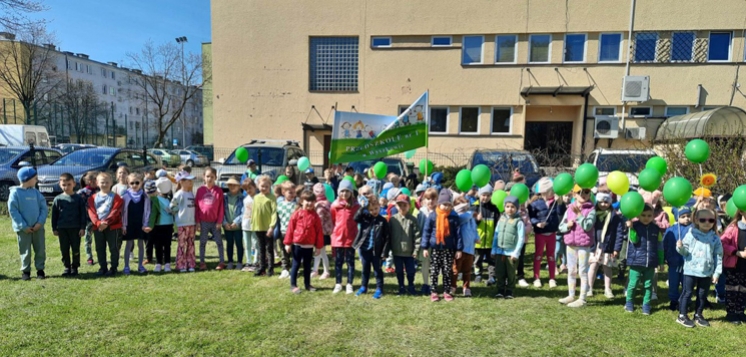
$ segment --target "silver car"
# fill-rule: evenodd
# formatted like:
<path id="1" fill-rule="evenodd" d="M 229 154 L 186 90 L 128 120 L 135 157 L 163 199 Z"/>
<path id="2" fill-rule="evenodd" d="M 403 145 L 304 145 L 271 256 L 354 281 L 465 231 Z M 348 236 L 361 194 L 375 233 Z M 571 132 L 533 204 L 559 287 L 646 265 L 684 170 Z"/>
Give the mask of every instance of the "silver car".
<path id="1" fill-rule="evenodd" d="M 306 155 L 296 141 L 284 140 L 272 140 L 262 139 L 260 140 L 254 140 L 241 146 L 248 151 L 250 160 L 254 160 L 260 173 L 267 175 L 274 181 L 278 176 L 283 174 L 285 167 L 289 165 L 294 167 L 297 163 L 297 160 Z M 218 173 L 218 185 L 225 190 L 226 188 L 225 182 L 232 176 L 241 177 L 247 170 L 246 163 L 241 163 L 235 158 L 235 150 L 226 158 L 221 158 L 217 161 L 221 164 L 215 166 Z"/>
<path id="2" fill-rule="evenodd" d="M 190 150 L 178 149 L 180 150 L 172 150 L 172 153 L 179 155 L 181 159 L 181 163 L 191 167 L 200 166 L 198 167 L 207 166 L 209 162 L 206 156 L 200 154 Z"/>

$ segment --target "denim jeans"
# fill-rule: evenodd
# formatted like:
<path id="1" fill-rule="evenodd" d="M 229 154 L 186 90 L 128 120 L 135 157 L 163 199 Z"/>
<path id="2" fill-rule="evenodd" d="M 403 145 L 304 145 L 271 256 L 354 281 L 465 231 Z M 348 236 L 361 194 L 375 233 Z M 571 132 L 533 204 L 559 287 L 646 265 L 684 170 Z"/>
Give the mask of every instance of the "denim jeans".
<path id="1" fill-rule="evenodd" d="M 405 269 L 406 271 L 407 282 L 409 286 L 414 286 L 415 274 L 416 274 L 415 267 L 415 259 L 410 256 L 394 256 L 393 258 L 394 260 L 395 270 L 399 288 L 402 289 L 405 287 L 404 281 Z"/>
<path id="2" fill-rule="evenodd" d="M 381 257 L 376 255 L 374 249 L 368 250 L 364 249 L 360 249 L 359 254 L 362 266 L 362 278 L 361 287 L 366 289 L 370 278 L 371 268 L 371 264 L 375 273 L 376 283 L 376 288 L 383 291 L 383 272 L 381 266 Z"/>

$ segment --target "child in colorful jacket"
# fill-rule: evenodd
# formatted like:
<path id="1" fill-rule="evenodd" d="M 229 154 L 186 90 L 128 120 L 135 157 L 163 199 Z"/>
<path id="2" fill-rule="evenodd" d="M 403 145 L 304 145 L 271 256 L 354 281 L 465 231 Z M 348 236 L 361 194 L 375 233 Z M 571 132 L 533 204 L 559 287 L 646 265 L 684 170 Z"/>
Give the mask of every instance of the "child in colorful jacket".
<path id="1" fill-rule="evenodd" d="M 301 195 L 301 209 L 296 210 L 292 215 L 287 228 L 283 243 L 286 251 L 291 251 L 293 257 L 290 275 L 291 291 L 296 294 L 301 292 L 297 285 L 297 278 L 301 262 L 303 265 L 305 290 L 309 291 L 313 291 L 317 290 L 310 284 L 311 276 L 311 262 L 315 247 L 317 256 L 323 248 L 323 234 L 321 221 L 315 211 L 314 207 L 316 199 L 314 194 L 309 190 L 304 190 Z"/>
<path id="2" fill-rule="evenodd" d="M 491 252 L 496 265 L 496 282 L 498 291 L 496 297 L 501 298 L 512 299 L 516 283 L 516 270 L 515 265 L 525 241 L 525 226 L 518 213 L 518 198 L 513 196 L 507 196 L 504 201 L 504 212 L 498 221 L 493 240 L 493 244 Z"/>
<path id="3" fill-rule="evenodd" d="M 416 270 L 415 267 L 415 260 L 418 254 L 418 249 L 421 242 L 421 232 L 416 219 L 410 212 L 410 200 L 406 195 L 400 194 L 396 199 L 396 203 L 398 207 L 398 212 L 390 219 L 391 239 L 391 248 L 394 259 L 395 270 L 399 287 L 399 295 L 403 295 L 406 291 L 411 295 L 416 295 L 414 283 Z M 408 285 L 408 290 L 405 290 L 404 281 L 404 270 L 406 270 L 406 274 Z"/>
<path id="4" fill-rule="evenodd" d="M 462 256 L 463 240 L 459 228 L 458 215 L 453 211 L 452 194 L 449 189 L 442 189 L 438 197 L 438 205 L 435 211 L 430 214 L 425 224 L 421 246 L 425 258 L 431 257 L 430 274 L 432 287 L 431 296 L 431 301 L 436 303 L 439 299 L 437 291 L 438 274 L 443 274 L 443 297 L 445 301 L 452 301 L 454 297 L 450 294 L 451 280 L 451 274 L 454 257 L 458 259 Z"/>
<path id="5" fill-rule="evenodd" d="M 674 215 L 677 216 L 677 223 L 667 229 L 665 232 L 663 240 L 664 252 L 664 259 L 668 267 L 668 284 L 669 310 L 674 311 L 678 311 L 679 307 L 680 289 L 683 282 L 683 273 L 684 259 L 676 250 L 677 242 L 684 238 L 691 228 L 691 208 L 687 207 L 680 208 L 682 209 L 673 208 Z"/>
<path id="6" fill-rule="evenodd" d="M 334 295 L 342 290 L 342 267 L 345 262 L 347 265 L 347 277 L 346 294 L 353 294 L 354 262 L 355 251 L 352 247 L 354 239 L 357 235 L 358 231 L 358 226 L 354 220 L 354 216 L 360 208 L 360 206 L 353 196 L 353 184 L 348 180 L 342 180 L 339 185 L 338 192 L 338 197 L 331 207 L 331 216 L 334 227 L 331 238 L 331 244 L 335 251 L 335 262 L 336 284 L 333 291 Z"/>
<path id="7" fill-rule="evenodd" d="M 470 204 L 467 197 L 458 197 L 454 202 L 454 209 L 458 215 L 459 223 L 459 229 L 463 242 L 463 250 L 460 258 L 454 260 L 451 282 L 451 296 L 456 294 L 458 275 L 461 274 L 463 283 L 463 297 L 472 297 L 470 287 L 471 277 L 471 273 L 474 261 L 475 245 L 479 240 L 477 228 L 473 213 L 468 210 Z"/>
<path id="8" fill-rule="evenodd" d="M 371 265 L 375 273 L 376 283 L 376 289 L 373 295 L 373 299 L 380 299 L 383 294 L 384 275 L 381 266 L 381 259 L 388 255 L 390 244 L 390 228 L 388 222 L 380 213 L 380 205 L 376 197 L 372 195 L 367 206 L 357 210 L 354 219 L 359 225 L 358 233 L 353 242 L 353 248 L 357 249 L 360 257 L 362 267 L 361 286 L 355 296 L 359 296 L 367 292 L 367 287 L 370 276 Z"/>
<path id="9" fill-rule="evenodd" d="M 547 268 L 549 272 L 549 288 L 556 288 L 555 273 L 556 275 L 555 249 L 556 247 L 556 233 L 559 227 L 560 218 L 557 205 L 555 199 L 551 181 L 547 178 L 542 178 L 537 184 L 537 190 L 540 196 L 532 200 L 528 207 L 529 216 L 531 224 L 535 233 L 535 244 L 536 248 L 533 267 L 534 275 L 534 287 L 541 288 L 540 274 L 541 264 L 545 250 L 546 251 L 547 261 Z"/>
<path id="10" fill-rule="evenodd" d="M 473 208 L 476 214 L 477 231 L 479 236 L 479 240 L 475 245 L 475 282 L 480 282 L 482 278 L 483 264 L 486 262 L 488 266 L 488 277 L 487 286 L 495 284 L 495 263 L 491 256 L 492 245 L 495 231 L 495 227 L 500 217 L 500 213 L 497 207 L 491 201 L 493 190 L 492 186 L 488 184 L 478 191 L 479 198 L 474 204 Z"/>
<path id="11" fill-rule="evenodd" d="M 624 220 L 622 216 L 614 211 L 612 207 L 612 198 L 611 194 L 604 192 L 599 192 L 596 196 L 596 211 L 595 234 L 597 242 L 597 247 L 589 259 L 590 265 L 588 276 L 589 284 L 589 288 L 587 296 L 593 296 L 593 287 L 598 267 L 602 267 L 604 278 L 604 294 L 607 299 L 613 299 L 614 296 L 611 289 L 612 269 L 617 266 L 616 258 L 613 254 L 616 242 L 624 239 Z"/>
<path id="12" fill-rule="evenodd" d="M 596 219 L 594 204 L 590 201 L 591 189 L 582 189 L 576 185 L 573 191 L 575 195 L 575 201 L 570 203 L 560 224 L 559 230 L 564 233 L 564 239 L 566 246 L 568 277 L 568 296 L 558 301 L 571 307 L 583 307 L 586 303 L 586 296 L 589 289 L 588 282 L 589 259 L 595 239 L 595 233 L 593 229 Z M 580 276 L 581 286 L 579 300 L 575 300 L 576 283 L 578 275 Z"/>

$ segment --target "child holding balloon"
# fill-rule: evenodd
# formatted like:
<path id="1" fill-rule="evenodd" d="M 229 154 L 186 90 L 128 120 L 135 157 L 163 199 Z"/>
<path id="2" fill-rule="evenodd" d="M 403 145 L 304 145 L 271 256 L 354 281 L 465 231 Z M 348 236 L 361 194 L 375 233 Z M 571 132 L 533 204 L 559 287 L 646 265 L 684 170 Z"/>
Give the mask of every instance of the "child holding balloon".
<path id="1" fill-rule="evenodd" d="M 613 253 L 616 242 L 624 239 L 624 229 L 623 218 L 612 210 L 612 198 L 609 193 L 599 192 L 596 196 L 596 211 L 595 234 L 597 242 L 597 248 L 590 258 L 590 266 L 588 275 L 589 283 L 589 287 L 588 296 L 592 296 L 593 285 L 599 265 L 602 267 L 604 277 L 605 297 L 609 299 L 614 298 L 611 288 L 612 268 L 616 266 L 616 259 Z"/>
<path id="2" fill-rule="evenodd" d="M 654 222 L 654 210 L 652 206 L 646 203 L 638 221 L 627 221 L 626 225 L 629 229 L 629 234 L 626 257 L 630 269 L 629 282 L 626 292 L 625 312 L 634 312 L 633 301 L 634 293 L 638 283 L 642 282 L 644 289 L 642 311 L 644 315 L 650 315 L 652 309 L 650 303 L 652 295 L 653 276 L 657 266 L 663 263 L 663 251 L 661 230 Z M 622 247 L 623 239 L 615 243 L 614 255 L 617 256 Z"/>
<path id="3" fill-rule="evenodd" d="M 559 227 L 559 219 L 558 208 L 554 196 L 554 192 L 552 188 L 552 181 L 545 177 L 538 181 L 536 191 L 541 195 L 534 198 L 528 206 L 529 217 L 535 233 L 535 250 L 533 267 L 534 275 L 534 287 L 541 288 L 540 273 L 541 263 L 545 250 L 547 257 L 547 268 L 549 271 L 549 288 L 556 288 L 555 274 L 556 272 L 555 253 L 556 233 Z"/>
<path id="4" fill-rule="evenodd" d="M 678 311 L 680 294 L 680 288 L 683 282 L 683 271 L 684 259 L 676 250 L 677 242 L 683 239 L 691 228 L 691 208 L 685 206 L 679 209 L 675 208 L 673 210 L 677 223 L 670 227 L 665 231 L 663 243 L 664 247 L 664 259 L 668 267 L 668 284 L 669 310 L 674 311 Z"/>
<path id="5" fill-rule="evenodd" d="M 560 231 L 565 232 L 564 239 L 566 244 L 568 272 L 568 296 L 559 300 L 560 304 L 565 304 L 569 307 L 583 307 L 586 303 L 585 299 L 588 291 L 588 261 L 590 254 L 590 249 L 594 242 L 594 234 L 593 229 L 596 219 L 596 214 L 593 203 L 590 201 L 591 189 L 582 189 L 576 185 L 573 191 L 575 195 L 575 202 L 569 204 L 566 212 L 559 226 Z M 575 300 L 575 292 L 578 275 L 580 275 L 581 285 L 579 300 Z"/>

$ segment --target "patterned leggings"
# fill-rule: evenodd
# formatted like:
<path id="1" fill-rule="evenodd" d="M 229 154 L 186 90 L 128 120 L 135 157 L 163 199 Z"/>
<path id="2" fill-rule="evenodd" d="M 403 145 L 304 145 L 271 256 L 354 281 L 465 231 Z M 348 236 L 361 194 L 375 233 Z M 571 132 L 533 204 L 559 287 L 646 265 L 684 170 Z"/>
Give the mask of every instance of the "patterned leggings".
<path id="1" fill-rule="evenodd" d="M 430 270 L 431 288 L 433 293 L 437 292 L 438 278 L 439 274 L 443 275 L 443 281 L 444 293 L 448 293 L 451 286 L 451 276 L 454 257 L 454 251 L 446 249 L 433 249 L 429 251 L 431 259 Z"/>
<path id="2" fill-rule="evenodd" d="M 194 269 L 196 265 L 194 241 L 195 237 L 195 225 L 191 226 L 183 226 L 178 228 L 177 263 L 177 269 L 181 270 L 189 268 Z"/>
<path id="3" fill-rule="evenodd" d="M 725 288 L 726 310 L 728 314 L 734 314 L 739 315 L 743 314 L 746 307 L 746 272 L 741 272 L 734 269 L 726 269 L 725 272 L 726 277 L 725 284 Z"/>

